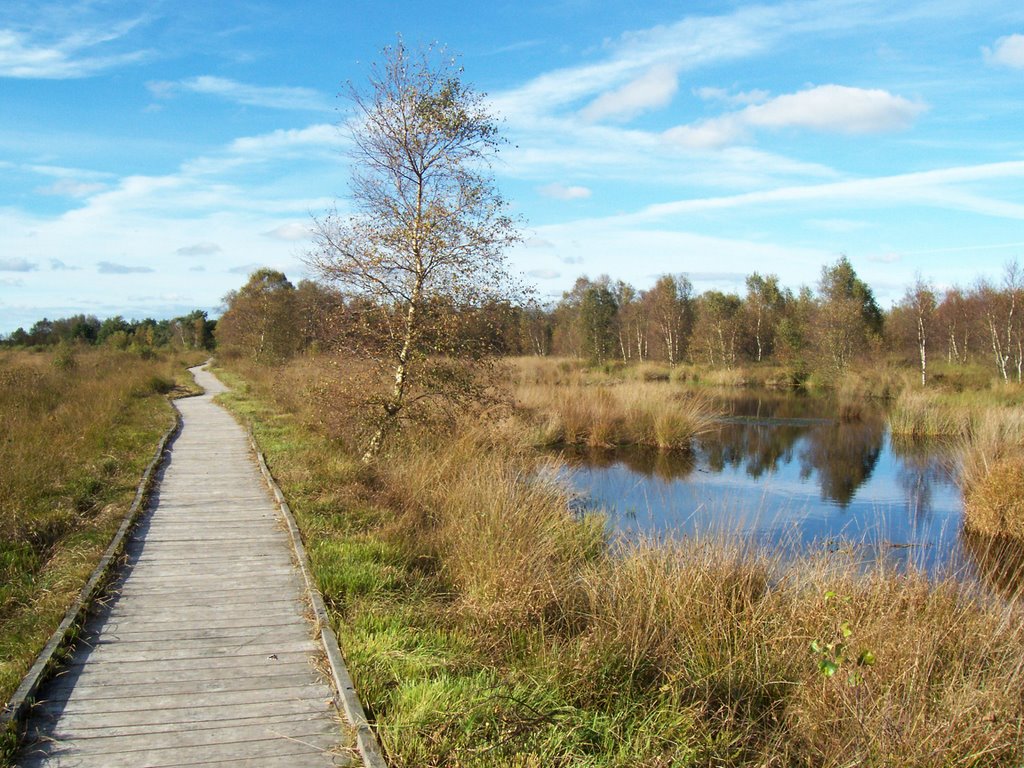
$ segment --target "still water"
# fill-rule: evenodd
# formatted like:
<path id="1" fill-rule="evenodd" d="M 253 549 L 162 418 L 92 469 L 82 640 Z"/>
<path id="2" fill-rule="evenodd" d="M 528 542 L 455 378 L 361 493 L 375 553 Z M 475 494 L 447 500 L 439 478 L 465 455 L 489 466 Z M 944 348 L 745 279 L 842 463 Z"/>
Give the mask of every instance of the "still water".
<path id="1" fill-rule="evenodd" d="M 882 556 L 900 565 L 912 564 L 934 574 L 974 571 L 973 559 L 962 536 L 962 501 L 955 477 L 956 452 L 950 443 L 905 441 L 890 436 L 883 412 L 866 408 L 852 423 L 836 419 L 836 404 L 827 399 L 766 392 L 722 399 L 719 404 L 727 415 L 717 429 L 693 439 L 690 453 L 640 449 L 567 452 L 568 478 L 585 505 L 607 511 L 611 528 L 626 536 L 681 537 L 716 532 L 738 534 L 766 545 L 791 550 L 855 548 L 870 559 Z"/>

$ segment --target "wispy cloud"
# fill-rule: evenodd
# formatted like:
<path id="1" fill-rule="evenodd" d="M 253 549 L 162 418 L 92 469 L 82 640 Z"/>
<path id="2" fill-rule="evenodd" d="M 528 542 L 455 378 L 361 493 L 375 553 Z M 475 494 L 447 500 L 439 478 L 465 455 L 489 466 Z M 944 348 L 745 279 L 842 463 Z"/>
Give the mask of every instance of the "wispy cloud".
<path id="1" fill-rule="evenodd" d="M 233 154 L 260 157 L 270 155 L 279 156 L 279 152 L 302 150 L 317 148 L 337 150 L 348 146 L 349 141 L 342 131 L 334 124 L 315 124 L 301 129 L 279 129 L 266 134 L 236 139 L 230 144 L 228 151 Z"/>
<path id="2" fill-rule="evenodd" d="M 828 133 L 863 135 L 905 130 L 926 109 L 925 105 L 879 89 L 865 89 L 829 84 L 779 96 L 763 102 L 750 105 L 741 110 L 694 124 L 676 127 L 666 132 L 666 138 L 688 148 L 717 148 L 741 141 L 754 128 L 775 129 L 796 128 Z"/>
<path id="3" fill-rule="evenodd" d="M 62 178 L 47 186 L 36 188 L 40 194 L 78 198 L 84 198 L 107 189 L 107 185 L 99 182 L 78 181 L 68 178 Z"/>
<path id="4" fill-rule="evenodd" d="M 986 59 L 991 63 L 1017 69 L 1024 69 L 1024 34 L 1013 34 L 999 38 L 991 48 L 986 47 L 982 49 Z"/>
<path id="5" fill-rule="evenodd" d="M 276 227 L 271 230 L 261 233 L 267 238 L 289 242 L 295 242 L 309 239 L 312 233 L 309 225 L 297 222 L 290 222 Z"/>
<path id="6" fill-rule="evenodd" d="M 35 39 L 39 34 L 31 35 L 8 28 L 0 29 L 0 77 L 27 79 L 72 79 L 92 76 L 109 69 L 142 60 L 149 54 L 146 50 L 138 50 L 119 53 L 101 53 L 98 49 L 125 36 L 142 21 L 137 19 L 114 24 L 105 29 L 82 29 L 53 41 L 47 42 Z"/>
<path id="7" fill-rule="evenodd" d="M 249 263 L 240 265 L 227 269 L 228 273 L 233 274 L 248 275 L 265 266 L 266 265 L 256 262 L 251 262 Z"/>
<path id="8" fill-rule="evenodd" d="M 119 275 L 151 273 L 155 271 L 152 267 L 125 265 L 117 263 L 105 261 L 101 261 L 97 263 L 97 270 L 100 274 Z"/>
<path id="9" fill-rule="evenodd" d="M 175 250 L 176 255 L 191 257 L 208 255 L 212 255 L 222 251 L 221 246 L 215 243 L 209 242 L 204 242 L 186 246 L 180 247 Z"/>
<path id="10" fill-rule="evenodd" d="M 755 89 L 750 91 L 734 93 L 722 88 L 710 87 L 695 88 L 694 94 L 703 100 L 708 101 L 719 101 L 735 107 L 761 103 L 768 100 L 771 94 L 767 90 Z"/>
<path id="11" fill-rule="evenodd" d="M 649 206 L 634 214 L 624 215 L 623 220 L 650 221 L 690 213 L 762 205 L 800 202 L 819 203 L 842 201 L 854 201 L 867 205 L 885 205 L 895 202 L 905 205 L 915 205 L 968 211 L 989 216 L 1024 220 L 1024 204 L 976 195 L 957 187 L 974 182 L 999 179 L 1024 179 L 1024 161 L 1002 162 L 872 178 L 849 180 L 823 184 L 786 187 L 727 196 L 683 200 Z"/>
<path id="12" fill-rule="evenodd" d="M 561 200 L 572 200 L 585 199 L 590 197 L 592 192 L 589 188 L 582 186 L 567 186 L 560 183 L 553 183 L 537 189 L 542 196 Z"/>
<path id="13" fill-rule="evenodd" d="M 313 89 L 302 87 L 265 86 L 247 84 L 226 78 L 208 75 L 204 75 L 179 81 L 152 81 L 146 85 L 154 97 L 162 99 L 169 98 L 179 92 L 186 92 L 212 96 L 240 104 L 274 109 L 316 111 L 325 111 L 331 108 L 330 103 L 318 92 Z"/>
<path id="14" fill-rule="evenodd" d="M 616 89 L 601 95 L 584 108 L 580 113 L 584 120 L 594 122 L 604 120 L 627 121 L 646 111 L 666 106 L 671 102 L 678 89 L 678 75 L 675 67 L 668 64 L 658 64 L 634 80 Z"/>

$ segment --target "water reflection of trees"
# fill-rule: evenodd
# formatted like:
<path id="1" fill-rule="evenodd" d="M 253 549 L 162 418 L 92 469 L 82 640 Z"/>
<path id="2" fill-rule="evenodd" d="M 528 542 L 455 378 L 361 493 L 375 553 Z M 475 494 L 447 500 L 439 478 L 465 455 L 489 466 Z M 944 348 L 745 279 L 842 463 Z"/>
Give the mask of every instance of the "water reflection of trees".
<path id="1" fill-rule="evenodd" d="M 938 441 L 894 437 L 891 442 L 892 453 L 898 458 L 897 467 L 897 479 L 905 494 L 908 514 L 912 520 L 922 521 L 930 517 L 933 507 L 933 489 L 938 486 L 953 483 L 952 468 L 955 452 L 952 446 Z"/>
<path id="2" fill-rule="evenodd" d="M 613 449 L 599 449 L 573 448 L 564 454 L 569 463 L 581 463 L 593 468 L 606 469 L 616 465 L 622 465 L 634 472 L 647 477 L 653 476 L 666 481 L 685 478 L 696 469 L 696 458 L 690 451 L 667 451 L 638 446 Z"/>
<path id="3" fill-rule="evenodd" d="M 809 432 L 803 448 L 800 452 L 801 469 L 806 477 L 813 471 L 817 474 L 822 498 L 833 501 L 841 508 L 846 508 L 852 501 L 858 489 L 870 478 L 876 467 L 882 450 L 884 431 L 884 421 L 873 419 L 852 424 L 835 423 L 814 426 Z"/>
<path id="4" fill-rule="evenodd" d="M 816 478 L 822 500 L 847 508 L 878 467 L 886 434 L 884 420 L 875 414 L 855 424 L 821 419 L 823 403 L 819 398 L 773 397 L 734 398 L 731 409 L 733 419 L 694 439 L 691 452 L 669 451 L 638 447 L 609 450 L 579 450 L 566 458 L 600 469 L 619 464 L 638 474 L 667 481 L 688 478 L 700 464 L 702 471 L 721 473 L 730 469 L 756 480 L 797 462 L 802 479 Z M 926 520 L 933 511 L 935 488 L 951 483 L 951 447 L 920 441 L 892 441 L 896 478 L 903 492 L 910 521 Z"/>
<path id="5" fill-rule="evenodd" d="M 780 463 L 784 465 L 792 462 L 794 445 L 811 428 L 805 425 L 763 423 L 725 423 L 717 430 L 698 439 L 698 449 L 707 462 L 710 471 L 721 472 L 727 467 L 743 469 L 749 477 L 758 478 L 777 469 Z"/>

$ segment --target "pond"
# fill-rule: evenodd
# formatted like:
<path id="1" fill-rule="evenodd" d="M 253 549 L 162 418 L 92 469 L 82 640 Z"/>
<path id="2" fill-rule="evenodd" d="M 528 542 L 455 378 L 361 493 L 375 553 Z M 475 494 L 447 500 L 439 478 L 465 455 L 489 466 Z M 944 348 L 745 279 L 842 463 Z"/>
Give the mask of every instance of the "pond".
<path id="1" fill-rule="evenodd" d="M 850 421 L 836 419 L 837 403 L 824 398 L 767 392 L 720 398 L 718 405 L 727 414 L 716 429 L 693 439 L 690 453 L 641 449 L 564 452 L 570 483 L 587 506 L 607 511 L 610 528 L 628 538 L 693 536 L 711 532 L 737 534 L 769 546 L 793 550 L 850 547 L 862 549 L 867 560 L 882 556 L 903 567 L 910 563 L 932 574 L 974 573 L 977 559 L 962 532 L 962 500 L 955 476 L 956 448 L 948 443 L 898 440 L 890 436 L 882 410 L 867 405 Z"/>

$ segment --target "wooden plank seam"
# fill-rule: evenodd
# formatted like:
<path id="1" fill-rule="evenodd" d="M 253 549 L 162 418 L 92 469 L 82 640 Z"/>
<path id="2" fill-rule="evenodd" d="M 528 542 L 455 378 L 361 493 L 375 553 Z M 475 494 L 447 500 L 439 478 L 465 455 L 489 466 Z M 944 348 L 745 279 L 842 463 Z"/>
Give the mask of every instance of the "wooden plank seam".
<path id="1" fill-rule="evenodd" d="M 110 583 L 112 573 L 119 564 L 124 551 L 125 542 L 148 503 L 154 483 L 154 475 L 168 454 L 167 447 L 182 428 L 182 417 L 175 408 L 173 422 L 158 444 L 155 454 L 143 473 L 134 498 L 122 522 L 89 579 L 40 653 L 13 695 L 0 712 L 0 734 L 12 727 L 20 738 L 25 722 L 25 717 L 31 707 L 40 688 L 60 665 L 60 657 L 81 627 L 84 620 L 95 601 Z"/>
<path id="2" fill-rule="evenodd" d="M 388 768 L 376 735 L 369 723 L 342 655 L 338 639 L 330 624 L 324 601 L 310 570 L 307 553 L 298 527 L 285 496 L 272 474 L 250 426 L 249 437 L 262 474 L 277 502 L 288 531 L 294 553 L 305 582 L 309 599 L 313 609 L 322 644 L 328 659 L 336 694 L 350 724 L 356 731 L 357 744 L 364 764 L 367 768 Z"/>

